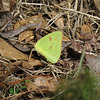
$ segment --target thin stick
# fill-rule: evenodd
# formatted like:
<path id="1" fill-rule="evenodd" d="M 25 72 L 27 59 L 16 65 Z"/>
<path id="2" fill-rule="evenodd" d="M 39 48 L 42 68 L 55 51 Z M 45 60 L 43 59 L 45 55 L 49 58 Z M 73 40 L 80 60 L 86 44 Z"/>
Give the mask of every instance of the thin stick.
<path id="1" fill-rule="evenodd" d="M 86 16 L 100 20 L 100 18 L 99 17 L 88 14 L 85 13 L 80 11 L 76 11 L 72 9 L 64 8 L 60 7 L 60 9 L 66 10 L 78 13 Z"/>
<path id="2" fill-rule="evenodd" d="M 53 6 L 40 3 L 31 3 L 21 2 L 21 4 L 32 5 L 43 6 L 53 7 Z"/>
<path id="3" fill-rule="evenodd" d="M 77 10 L 67 8 L 63 8 L 58 5 L 54 4 L 57 8 L 64 10 L 66 10 L 70 11 L 84 15 L 88 16 L 89 17 L 94 18 L 100 20 L 100 18 L 99 17 L 88 14 L 85 13 L 80 11 L 75 11 Z M 43 6 L 54 7 L 54 6 L 44 4 L 40 3 L 42 4 L 38 3 L 31 3 L 21 2 L 21 4 L 33 5 L 37 5 L 41 6 L 39 5 Z"/>
<path id="4" fill-rule="evenodd" d="M 63 8 L 58 5 L 54 3 L 50 0 L 53 4 L 54 5 L 56 5 L 54 6 L 60 9 L 65 10 L 66 10 L 77 13 L 87 16 L 93 18 L 100 20 L 100 18 L 99 17 L 88 14 L 85 13 L 80 11 L 75 11 L 74 9 L 64 8 Z"/>

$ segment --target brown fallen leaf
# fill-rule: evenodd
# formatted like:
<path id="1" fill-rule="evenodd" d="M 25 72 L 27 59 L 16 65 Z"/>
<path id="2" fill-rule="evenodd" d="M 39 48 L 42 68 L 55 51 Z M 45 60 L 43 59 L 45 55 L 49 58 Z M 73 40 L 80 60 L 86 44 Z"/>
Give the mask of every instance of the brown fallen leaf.
<path id="1" fill-rule="evenodd" d="M 28 91 L 32 90 L 35 91 L 39 88 L 38 87 L 35 83 L 34 85 L 34 82 L 29 82 L 31 81 L 27 82 L 26 81 L 25 85 Z"/>
<path id="2" fill-rule="evenodd" d="M 15 24 L 14 29 L 15 30 L 25 25 L 31 24 L 30 23 L 41 23 L 41 28 L 43 28 L 44 29 L 46 26 L 47 25 L 47 22 L 43 19 L 42 15 L 36 15 L 36 16 L 32 16 L 32 17 L 27 18 L 28 19 L 22 20 L 17 22 L 17 23 Z M 36 26 L 33 26 L 29 28 L 32 29 L 36 28 Z M 42 23 L 41 23 L 42 22 Z"/>
<path id="3" fill-rule="evenodd" d="M 19 34 L 25 30 L 26 29 L 32 26 L 35 26 L 39 24 L 36 23 L 34 24 L 29 24 L 25 26 L 23 26 L 13 31 L 12 31 L 5 33 L 0 32 L 0 35 L 2 35 L 2 37 L 9 38 L 9 37 L 13 37 Z"/>
<path id="4" fill-rule="evenodd" d="M 63 17 L 60 17 L 56 22 L 57 27 L 58 25 L 58 29 L 62 30 L 64 28 L 64 24 Z"/>
<path id="5" fill-rule="evenodd" d="M 22 67 L 28 69 L 33 69 L 33 66 L 28 63 L 27 61 L 23 61 L 22 63 Z"/>
<path id="6" fill-rule="evenodd" d="M 14 64 L 12 65 L 17 66 L 22 66 L 24 68 L 29 69 L 33 69 L 33 66 L 28 63 L 28 61 L 17 61 L 12 63 Z"/>
<path id="7" fill-rule="evenodd" d="M 57 83 L 56 79 L 55 79 L 51 77 L 51 78 L 42 77 L 38 77 L 36 78 L 35 78 L 34 82 L 38 87 L 42 86 L 46 87 L 48 92 L 54 92 L 57 88 Z"/>
<path id="8" fill-rule="evenodd" d="M 1 56 L 2 56 L 9 59 L 10 60 L 15 60 L 19 59 L 24 60 L 28 60 L 28 55 L 24 54 L 13 47 L 4 40 L 5 39 L 0 38 L 0 52 Z"/>
<path id="9" fill-rule="evenodd" d="M 96 56 L 90 55 L 86 55 L 85 57 L 88 63 L 87 64 L 90 69 L 91 72 L 99 76 L 100 76 L 100 55 Z"/>
<path id="10" fill-rule="evenodd" d="M 11 64 L 14 66 L 20 66 L 22 63 L 22 61 L 16 61 Z"/>
<path id="11" fill-rule="evenodd" d="M 33 26 L 28 29 L 35 29 L 35 27 L 37 31 L 41 26 L 41 28 L 45 28 L 47 24 L 47 23 L 43 18 L 41 15 L 37 15 L 35 16 L 34 16 L 27 18 L 24 20 L 19 21 L 15 24 L 14 29 L 15 30 L 25 25 L 27 25 L 31 23 L 38 23 L 38 25 L 37 26 Z M 25 44 L 26 43 L 29 41 L 34 38 L 33 33 L 32 31 L 25 31 L 23 32 L 19 35 L 19 37 L 18 42 L 22 42 L 20 41 L 25 40 Z"/>
<path id="12" fill-rule="evenodd" d="M 20 43 L 21 44 L 17 43 L 16 42 L 16 41 L 9 40 L 12 45 L 19 50 L 25 52 L 30 51 L 31 48 L 27 47 L 28 46 Z"/>
<path id="13" fill-rule="evenodd" d="M 28 60 L 28 55 L 21 52 L 16 49 L 6 42 L 4 39 L 0 38 L 0 52 L 1 56 L 2 56 L 9 59 L 10 60 Z M 31 61 L 30 64 L 30 65 L 35 66 L 36 65 L 40 65 L 41 63 L 39 60 L 31 58 L 32 63 Z"/>
<path id="14" fill-rule="evenodd" d="M 63 35 L 62 40 L 62 41 L 67 42 L 71 40 L 66 36 Z"/>
<path id="15" fill-rule="evenodd" d="M 32 36 L 29 36 L 29 37 L 25 39 L 25 43 L 27 43 L 34 39 L 34 36 L 30 35 Z"/>
<path id="16" fill-rule="evenodd" d="M 36 59 L 30 58 L 28 61 L 30 65 L 34 66 L 39 65 L 41 66 L 43 64 L 40 62 L 41 61 Z"/>
<path id="17" fill-rule="evenodd" d="M 26 82 L 25 84 L 26 88 L 28 91 L 33 90 L 38 93 L 40 93 L 40 91 L 44 92 L 42 93 L 53 92 L 55 91 L 57 87 L 57 83 L 55 79 L 53 78 L 48 78 L 44 77 L 40 76 L 42 77 L 36 77 L 34 80 L 34 82 L 29 81 L 31 82 Z"/>
<path id="18" fill-rule="evenodd" d="M 91 29 L 89 25 L 83 24 L 81 27 L 81 37 L 79 37 L 83 40 L 88 40 L 92 39 L 93 35 L 91 33 Z"/>
<path id="19" fill-rule="evenodd" d="M 20 34 L 19 35 L 18 41 L 16 42 L 20 42 L 24 40 L 29 38 L 29 40 L 35 38 L 34 37 L 33 35 L 33 38 L 30 37 L 34 34 L 33 33 L 32 31 L 25 31 Z M 27 40 L 26 42 L 28 42 Z"/>

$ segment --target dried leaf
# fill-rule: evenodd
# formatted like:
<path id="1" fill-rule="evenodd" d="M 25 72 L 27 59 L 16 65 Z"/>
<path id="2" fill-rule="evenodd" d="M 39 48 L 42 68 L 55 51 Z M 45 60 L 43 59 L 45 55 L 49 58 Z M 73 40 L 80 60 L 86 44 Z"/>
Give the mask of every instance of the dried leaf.
<path id="1" fill-rule="evenodd" d="M 36 59 L 30 58 L 29 60 L 29 64 L 33 66 L 40 65 L 41 67 L 42 63 L 40 62 L 41 61 Z"/>
<path id="2" fill-rule="evenodd" d="M 48 78 L 44 77 L 40 76 L 42 77 L 36 77 L 34 80 L 34 82 L 28 82 L 25 84 L 27 88 L 28 91 L 33 90 L 37 92 L 38 93 L 40 93 L 40 91 L 44 92 L 42 93 L 53 92 L 55 91 L 57 87 L 57 83 L 55 79 L 53 78 Z"/>
<path id="3" fill-rule="evenodd" d="M 25 52 L 30 51 L 31 48 L 27 47 L 27 45 L 20 44 L 15 42 L 16 41 L 9 40 L 12 45 L 21 51 Z"/>
<path id="4" fill-rule="evenodd" d="M 96 56 L 90 55 L 86 55 L 85 57 L 88 63 L 87 64 L 90 69 L 92 73 L 94 73 L 99 76 L 100 76 L 100 55 Z"/>
<path id="5" fill-rule="evenodd" d="M 29 62 L 23 61 L 22 63 L 22 67 L 28 69 L 33 69 L 33 66 L 28 63 Z"/>
<path id="6" fill-rule="evenodd" d="M 28 81 L 30 82 L 26 82 L 25 85 L 28 91 L 32 90 L 36 91 L 38 88 L 38 86 L 32 82 Z"/>
<path id="7" fill-rule="evenodd" d="M 62 41 L 67 42 L 71 40 L 66 36 L 63 35 L 62 40 Z"/>
<path id="8" fill-rule="evenodd" d="M 33 66 L 28 63 L 27 61 L 17 61 L 12 64 L 15 66 L 21 66 L 21 64 L 23 68 L 29 69 L 33 69 Z"/>
<path id="9" fill-rule="evenodd" d="M 25 29 L 29 27 L 39 25 L 37 23 L 35 24 L 29 24 L 25 26 L 22 26 L 22 27 L 10 32 L 6 33 L 2 33 L 0 32 L 1 35 L 6 38 L 13 37 L 19 34 L 25 30 Z"/>
<path id="10" fill-rule="evenodd" d="M 12 63 L 14 66 L 20 66 L 22 63 L 22 61 L 16 61 Z"/>
<path id="11" fill-rule="evenodd" d="M 28 55 L 24 54 L 13 47 L 4 40 L 5 39 L 0 38 L 0 53 L 2 56 L 11 60 L 19 59 L 24 60 L 28 60 Z"/>
<path id="12" fill-rule="evenodd" d="M 33 34 L 33 32 L 31 31 L 26 31 L 22 32 L 20 35 L 19 33 L 19 37 L 17 42 L 20 42 L 26 39 L 29 39 L 25 42 L 29 42 L 27 41 L 30 40 L 34 38 L 34 35 L 31 39 L 31 37 Z"/>
<path id="13" fill-rule="evenodd" d="M 93 38 L 91 37 L 93 37 L 91 33 L 91 29 L 89 25 L 84 24 L 84 25 L 81 26 L 81 39 L 84 40 L 89 40 Z"/>
<path id="14" fill-rule="evenodd" d="M 34 39 L 34 36 L 29 36 L 31 37 L 26 38 L 25 43 L 27 43 Z"/>
<path id="15" fill-rule="evenodd" d="M 61 31 L 64 27 L 63 17 L 59 18 L 56 22 L 56 24 Z"/>
<path id="16" fill-rule="evenodd" d="M 17 59 L 22 60 L 28 60 L 28 55 L 25 54 L 19 51 L 6 42 L 4 39 L 0 38 L 0 54 L 4 57 L 9 59 L 10 60 L 19 60 Z M 42 65 L 40 61 L 36 59 L 31 58 L 29 61 L 29 64 L 33 66 L 38 65 Z"/>
<path id="17" fill-rule="evenodd" d="M 57 83 L 56 79 L 52 78 L 40 77 L 36 77 L 38 78 L 35 78 L 34 82 L 38 87 L 43 86 L 47 88 L 47 91 L 52 92 L 54 92 L 55 91 L 57 87 Z"/>
<path id="18" fill-rule="evenodd" d="M 43 18 L 41 15 L 35 15 L 37 16 L 33 16 L 28 18 L 24 20 L 19 21 L 15 24 L 14 28 L 15 30 L 25 25 L 27 25 L 31 23 L 38 23 L 38 24 L 42 22 L 41 27 L 41 28 L 45 28 L 47 24 L 47 23 Z M 33 26 L 29 29 L 33 29 L 37 27 L 36 26 Z"/>

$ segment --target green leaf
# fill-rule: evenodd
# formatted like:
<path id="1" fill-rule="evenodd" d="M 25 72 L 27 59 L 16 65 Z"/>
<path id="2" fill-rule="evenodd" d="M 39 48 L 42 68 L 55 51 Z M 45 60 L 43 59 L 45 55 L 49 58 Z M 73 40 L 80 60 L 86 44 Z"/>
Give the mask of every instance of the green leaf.
<path id="1" fill-rule="evenodd" d="M 9 92 L 14 95 L 14 88 L 10 88 Z M 15 89 L 15 94 L 18 94 L 19 90 L 17 89 Z"/>
<path id="2" fill-rule="evenodd" d="M 29 82 L 31 80 L 25 80 L 25 82 Z"/>
<path id="3" fill-rule="evenodd" d="M 14 88 L 12 86 L 9 91 L 10 93 L 14 95 Z M 21 89 L 25 89 L 27 87 L 25 86 L 20 86 L 18 83 L 17 86 Z M 25 82 L 29 82 L 31 80 L 26 80 L 22 82 L 19 83 L 22 85 L 26 84 L 25 83 Z M 15 88 L 15 94 L 18 94 L 19 90 L 18 88 Z"/>
<path id="4" fill-rule="evenodd" d="M 54 32 L 53 32 L 45 36 L 38 41 L 35 46 L 36 51 L 40 54 L 46 58 L 46 60 L 52 63 L 56 63 L 58 61 L 61 54 L 61 50 L 62 40 L 62 32 L 60 31 L 56 31 Z"/>

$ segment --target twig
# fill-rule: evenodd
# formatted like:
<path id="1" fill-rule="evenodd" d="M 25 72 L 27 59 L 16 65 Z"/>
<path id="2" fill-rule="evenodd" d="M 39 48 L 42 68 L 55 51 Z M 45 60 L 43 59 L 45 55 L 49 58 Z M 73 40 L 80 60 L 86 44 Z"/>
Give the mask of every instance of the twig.
<path id="1" fill-rule="evenodd" d="M 88 14 L 85 13 L 80 11 L 75 11 L 74 9 L 64 8 L 63 8 L 56 4 L 52 2 L 55 6 L 56 7 L 63 10 L 66 10 L 77 13 L 88 16 L 89 17 L 94 18 L 100 20 L 100 18 L 99 17 Z"/>
<path id="2" fill-rule="evenodd" d="M 43 6 L 53 7 L 53 6 L 40 3 L 31 3 L 21 2 L 21 4 L 32 5 Z"/>
<path id="3" fill-rule="evenodd" d="M 78 4 L 78 0 L 76 0 L 75 3 L 74 10 L 77 11 Z"/>
<path id="4" fill-rule="evenodd" d="M 99 17 L 88 14 L 85 13 L 80 11 L 76 11 L 72 9 L 64 8 L 60 7 L 60 9 L 71 11 L 77 13 L 87 16 L 93 18 L 100 20 L 100 18 Z"/>

